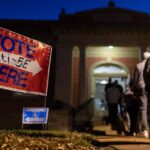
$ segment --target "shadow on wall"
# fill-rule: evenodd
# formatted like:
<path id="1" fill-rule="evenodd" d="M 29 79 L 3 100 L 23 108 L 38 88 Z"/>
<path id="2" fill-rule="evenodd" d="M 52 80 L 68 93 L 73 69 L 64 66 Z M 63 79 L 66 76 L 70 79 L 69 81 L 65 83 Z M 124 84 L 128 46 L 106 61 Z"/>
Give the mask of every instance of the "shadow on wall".
<path id="1" fill-rule="evenodd" d="M 0 129 L 21 129 L 22 127 L 22 119 L 23 107 L 43 107 L 44 102 L 44 98 L 41 96 L 32 95 L 28 94 L 19 93 L 11 91 L 0 89 L 0 124 Z"/>
<path id="2" fill-rule="evenodd" d="M 53 129 L 55 128 L 59 129 L 74 130 L 78 130 L 82 131 L 91 130 L 92 128 L 91 118 L 93 117 L 93 110 L 92 108 L 93 100 L 91 99 L 89 100 L 77 108 L 76 109 L 71 106 L 68 104 L 62 102 L 58 100 L 54 101 L 55 102 L 51 105 L 50 110 L 49 116 L 48 127 L 49 129 Z"/>
<path id="3" fill-rule="evenodd" d="M 76 109 L 75 109 L 70 105 L 59 100 L 55 100 L 54 102 L 53 100 L 49 106 L 48 105 L 49 109 L 48 124 L 47 124 L 45 129 L 51 129 L 72 130 L 77 130 L 82 129 L 84 130 L 88 128 L 87 126 L 90 124 L 90 120 L 92 116 L 91 107 L 92 109 L 92 102 L 93 101 L 89 100 L 84 104 Z M 0 121 L 0 129 L 21 129 L 22 127 L 22 119 L 23 107 L 43 107 L 44 102 L 45 98 L 41 96 L 23 94 L 6 90 L 0 89 Z M 27 125 L 29 126 L 24 126 L 25 129 L 43 129 L 43 125 Z"/>

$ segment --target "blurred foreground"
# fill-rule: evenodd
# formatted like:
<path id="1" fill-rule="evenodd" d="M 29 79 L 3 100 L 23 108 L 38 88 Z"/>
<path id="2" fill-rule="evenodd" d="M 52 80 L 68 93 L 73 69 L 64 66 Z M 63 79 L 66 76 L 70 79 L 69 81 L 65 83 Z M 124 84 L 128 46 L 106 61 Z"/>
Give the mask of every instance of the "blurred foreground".
<path id="1" fill-rule="evenodd" d="M 150 148 L 150 139 L 135 137 L 123 136 L 119 136 L 113 132 L 109 131 L 108 128 L 104 127 L 100 126 L 102 127 L 97 127 L 90 133 L 77 132 L 59 131 L 52 131 L 48 130 L 44 131 L 34 130 L 22 130 L 0 131 L 0 149 L 5 150 L 132 150 L 136 149 L 136 150 L 140 149 L 145 150 L 149 150 Z M 105 130 L 107 130 L 106 134 Z"/>
<path id="2" fill-rule="evenodd" d="M 64 132 L 56 131 L 42 131 L 24 130 L 21 130 L 17 131 L 0 131 L 0 149 L 15 150 L 72 150 L 70 149 L 79 150 L 96 150 L 100 147 L 93 144 L 92 143 L 95 137 L 89 134 L 73 132 L 69 132 L 65 131 Z"/>

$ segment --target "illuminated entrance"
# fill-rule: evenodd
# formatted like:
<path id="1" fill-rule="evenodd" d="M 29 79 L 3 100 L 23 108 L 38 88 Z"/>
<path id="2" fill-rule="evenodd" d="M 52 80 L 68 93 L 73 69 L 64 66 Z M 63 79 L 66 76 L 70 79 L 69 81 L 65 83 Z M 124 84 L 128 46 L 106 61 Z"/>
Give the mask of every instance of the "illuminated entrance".
<path id="1" fill-rule="evenodd" d="M 113 81 L 117 80 L 121 87 L 122 85 L 124 92 L 126 88 L 126 85 L 129 75 L 128 69 L 124 66 L 116 64 L 110 63 L 104 63 L 106 64 L 102 64 L 95 67 L 93 71 L 92 84 L 92 88 L 94 99 L 94 105 L 95 115 L 103 117 L 108 115 L 107 108 L 107 103 L 105 97 L 105 87 L 108 82 L 108 79 L 111 78 L 113 83 Z"/>

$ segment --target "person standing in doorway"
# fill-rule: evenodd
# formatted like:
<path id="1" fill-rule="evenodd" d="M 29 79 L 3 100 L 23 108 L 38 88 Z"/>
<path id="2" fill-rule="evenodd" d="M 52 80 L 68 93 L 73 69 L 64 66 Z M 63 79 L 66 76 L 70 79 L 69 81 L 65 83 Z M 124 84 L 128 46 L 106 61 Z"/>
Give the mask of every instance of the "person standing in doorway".
<path id="1" fill-rule="evenodd" d="M 122 90 L 120 88 L 120 86 L 119 86 L 117 81 L 116 81 L 112 83 L 109 80 L 109 82 L 106 86 L 105 90 L 106 98 L 108 109 L 109 117 L 109 121 L 112 127 L 112 129 L 117 130 L 118 125 L 117 124 L 118 107 L 118 106 L 122 97 Z"/>

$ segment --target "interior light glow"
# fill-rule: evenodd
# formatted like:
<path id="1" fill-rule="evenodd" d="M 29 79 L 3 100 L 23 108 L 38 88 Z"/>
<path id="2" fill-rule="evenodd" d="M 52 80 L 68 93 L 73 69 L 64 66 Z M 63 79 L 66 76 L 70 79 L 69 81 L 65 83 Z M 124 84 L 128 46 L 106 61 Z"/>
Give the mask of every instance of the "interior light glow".
<path id="1" fill-rule="evenodd" d="M 115 48 L 111 45 L 107 47 L 110 49 L 112 49 Z"/>
<path id="2" fill-rule="evenodd" d="M 105 80 L 102 80 L 101 83 L 102 84 L 106 84 L 109 83 Z"/>

